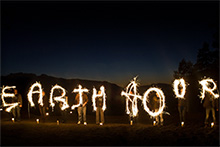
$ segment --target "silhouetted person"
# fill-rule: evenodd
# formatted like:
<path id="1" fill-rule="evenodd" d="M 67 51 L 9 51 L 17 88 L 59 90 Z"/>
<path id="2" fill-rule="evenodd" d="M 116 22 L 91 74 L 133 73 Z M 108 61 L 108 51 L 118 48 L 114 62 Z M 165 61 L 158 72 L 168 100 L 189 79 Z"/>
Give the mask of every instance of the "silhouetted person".
<path id="1" fill-rule="evenodd" d="M 135 119 L 135 117 L 133 113 L 133 109 L 132 102 L 134 98 L 134 96 L 129 96 L 132 101 L 128 100 L 128 108 L 130 112 L 129 117 L 130 125 L 134 125 L 133 124 L 135 120 L 134 117 Z M 133 94 L 132 90 L 131 92 L 130 90 L 130 94 Z"/>
<path id="2" fill-rule="evenodd" d="M 186 99 L 180 98 L 178 98 L 178 108 L 180 120 L 181 124 L 183 122 L 185 122 L 185 115 L 187 107 Z M 184 89 L 181 89 L 181 93 L 182 91 Z"/>
<path id="3" fill-rule="evenodd" d="M 47 96 L 46 96 L 44 91 L 42 92 L 43 96 L 43 106 L 39 105 L 39 108 L 40 112 L 42 121 L 45 122 L 46 118 L 46 112 L 49 108 L 48 109 L 49 105 L 49 101 Z"/>
<path id="4" fill-rule="evenodd" d="M 104 124 L 104 112 L 102 108 L 103 106 L 103 96 L 100 96 L 101 97 L 96 97 L 95 101 L 96 99 L 96 109 L 97 107 L 96 112 L 96 124 L 99 125 L 99 124 L 102 125 Z M 101 94 L 101 93 L 100 89 L 98 92 L 99 96 Z"/>
<path id="5" fill-rule="evenodd" d="M 78 110 L 78 123 L 76 124 L 81 124 L 82 122 L 83 119 L 84 125 L 87 125 L 86 118 L 86 106 L 88 102 L 88 98 L 86 94 L 84 93 L 82 93 L 83 102 L 84 103 L 80 105 L 77 110 Z M 79 104 L 79 93 L 78 93 L 75 98 L 77 104 Z"/>
<path id="6" fill-rule="evenodd" d="M 18 105 L 13 108 L 12 108 L 11 112 L 12 110 L 12 114 L 15 121 L 20 121 L 21 120 L 20 111 L 20 110 L 22 106 L 22 98 L 21 94 L 18 93 L 17 89 L 14 89 L 15 98 L 14 96 L 12 99 L 12 103 L 17 103 L 18 101 Z"/>
<path id="7" fill-rule="evenodd" d="M 155 110 L 156 113 L 159 109 L 159 95 L 157 92 L 156 95 L 153 96 L 153 100 L 152 109 Z M 159 123 L 162 127 L 163 125 L 163 120 L 164 122 L 163 118 L 163 114 L 161 113 L 155 117 L 156 121 L 156 125 L 159 125 Z"/>
<path id="8" fill-rule="evenodd" d="M 67 121 L 67 109 L 62 110 L 61 108 L 63 107 L 63 102 L 60 102 L 59 104 L 61 115 L 61 122 L 64 123 Z M 67 96 L 64 97 L 67 99 Z"/>
<path id="9" fill-rule="evenodd" d="M 203 106 L 206 110 L 205 126 L 207 127 L 208 123 L 208 120 L 210 112 L 211 110 L 212 114 L 213 121 L 215 124 L 216 120 L 215 113 L 215 107 L 218 112 L 218 104 L 217 99 L 215 99 L 213 95 L 212 96 L 211 92 L 207 92 L 206 90 L 204 101 Z"/>

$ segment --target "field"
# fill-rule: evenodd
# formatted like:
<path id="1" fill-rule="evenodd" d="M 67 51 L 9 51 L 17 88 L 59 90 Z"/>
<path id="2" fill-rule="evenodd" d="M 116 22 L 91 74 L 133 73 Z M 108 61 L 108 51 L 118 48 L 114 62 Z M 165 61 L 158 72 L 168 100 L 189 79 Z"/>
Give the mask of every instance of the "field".
<path id="1" fill-rule="evenodd" d="M 178 146 L 194 145 L 205 146 L 219 146 L 219 126 L 215 124 L 214 128 L 209 127 L 205 129 L 202 121 L 194 121 L 196 120 L 195 116 L 192 116 L 191 122 L 186 123 L 185 127 L 180 127 L 178 123 L 171 123 L 171 119 L 168 119 L 164 126 L 153 126 L 149 120 L 149 119 L 144 120 L 140 120 L 130 127 L 127 117 L 123 116 L 106 116 L 106 123 L 102 126 L 95 125 L 95 116 L 87 116 L 88 126 L 80 125 L 76 125 L 77 119 L 68 119 L 67 123 L 61 123 L 57 126 L 56 119 L 58 119 L 54 116 L 49 117 L 45 123 L 40 122 L 40 124 L 37 124 L 34 117 L 30 119 L 25 118 L 20 122 L 12 122 L 9 117 L 2 117 L 1 122 L 1 145 L 4 146 L 8 145 L 13 146 L 64 146 L 73 145 L 71 146 L 80 145 L 96 145 L 96 146 L 100 145 L 105 146 L 109 145 L 113 146 L 117 145 L 130 146 L 134 146 L 138 145 L 149 146 L 149 145 L 154 146 L 160 145 L 161 146 L 171 145 Z"/>

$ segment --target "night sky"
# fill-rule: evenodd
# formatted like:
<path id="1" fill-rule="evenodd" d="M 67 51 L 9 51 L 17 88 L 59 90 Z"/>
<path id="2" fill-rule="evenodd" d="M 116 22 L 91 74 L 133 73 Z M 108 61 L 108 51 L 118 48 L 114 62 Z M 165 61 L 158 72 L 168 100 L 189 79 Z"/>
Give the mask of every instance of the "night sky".
<path id="1" fill-rule="evenodd" d="M 217 31 L 211 27 L 213 23 L 218 22 L 219 16 L 219 6 L 218 2 L 118 2 L 67 2 L 51 1 L 49 2 L 1 2 L 1 74 L 6 75 L 17 72 L 32 73 L 39 75 L 44 74 L 57 77 L 86 79 L 91 80 L 108 81 L 119 85 L 125 87 L 134 76 L 139 75 L 139 80 L 142 85 L 153 83 L 170 83 L 173 78 L 173 71 L 177 70 L 179 62 L 184 58 L 195 63 L 198 49 L 202 47 L 204 41 L 211 43 L 213 40 L 213 34 Z"/>

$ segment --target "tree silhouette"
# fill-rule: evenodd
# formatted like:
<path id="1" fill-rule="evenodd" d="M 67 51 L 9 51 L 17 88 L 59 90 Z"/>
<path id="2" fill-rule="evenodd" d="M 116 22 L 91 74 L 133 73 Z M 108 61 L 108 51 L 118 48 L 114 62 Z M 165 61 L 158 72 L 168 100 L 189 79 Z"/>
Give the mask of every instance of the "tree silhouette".
<path id="1" fill-rule="evenodd" d="M 208 67 L 213 61 L 212 54 L 209 48 L 209 44 L 206 42 L 204 42 L 203 47 L 200 49 L 199 50 L 197 56 L 197 61 L 195 65 L 194 66 L 195 70 L 198 72 L 202 72 L 208 69 Z"/>
<path id="2" fill-rule="evenodd" d="M 191 75 L 192 75 L 193 67 L 193 63 L 191 61 L 187 61 L 184 59 L 182 59 L 179 64 L 178 71 L 174 71 L 174 75 L 173 75 L 175 79 L 178 78 L 183 77 L 187 77 Z"/>

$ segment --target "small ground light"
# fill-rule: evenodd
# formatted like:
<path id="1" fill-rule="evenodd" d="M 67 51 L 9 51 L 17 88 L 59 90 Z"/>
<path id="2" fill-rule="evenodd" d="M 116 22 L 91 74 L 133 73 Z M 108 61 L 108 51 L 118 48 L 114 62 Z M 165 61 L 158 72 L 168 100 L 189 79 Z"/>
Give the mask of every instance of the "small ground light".
<path id="1" fill-rule="evenodd" d="M 181 127 L 185 126 L 184 125 L 184 122 L 181 122 Z"/>
<path id="2" fill-rule="evenodd" d="M 156 124 L 156 121 L 153 121 L 153 126 L 157 125 Z"/>
<path id="3" fill-rule="evenodd" d="M 15 119 L 13 117 L 12 120 L 13 124 L 15 121 Z"/>
<path id="4" fill-rule="evenodd" d="M 133 121 L 130 121 L 130 125 L 133 125 Z"/>
<path id="5" fill-rule="evenodd" d="M 211 123 L 211 128 L 215 127 L 214 126 L 214 122 Z"/>
<path id="6" fill-rule="evenodd" d="M 39 124 L 39 119 L 36 119 L 37 124 Z"/>
<path id="7" fill-rule="evenodd" d="M 59 120 L 57 120 L 57 125 L 59 125 Z"/>
<path id="8" fill-rule="evenodd" d="M 72 114 L 72 111 L 70 111 L 70 114 Z"/>
<path id="9" fill-rule="evenodd" d="M 49 116 L 49 113 L 46 113 L 46 116 Z"/>

